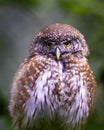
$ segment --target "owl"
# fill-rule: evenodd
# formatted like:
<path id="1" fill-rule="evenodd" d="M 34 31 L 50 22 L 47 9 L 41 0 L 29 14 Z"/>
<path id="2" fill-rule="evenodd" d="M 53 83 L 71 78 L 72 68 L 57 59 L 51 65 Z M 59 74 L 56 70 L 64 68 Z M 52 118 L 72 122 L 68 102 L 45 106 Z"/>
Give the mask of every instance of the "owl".
<path id="1" fill-rule="evenodd" d="M 15 125 L 16 125 L 19 130 L 29 130 L 37 128 L 37 124 L 42 125 L 40 122 L 45 121 L 46 126 L 54 121 L 60 121 L 59 126 L 59 130 L 61 129 L 61 126 L 68 126 L 68 130 L 78 129 L 81 130 L 81 126 L 85 123 L 90 113 L 93 108 L 95 97 L 96 88 L 96 84 L 95 77 L 89 65 L 86 57 L 89 55 L 88 47 L 84 37 L 78 30 L 70 25 L 58 23 L 52 24 L 44 28 L 34 36 L 32 43 L 30 47 L 29 54 L 28 56 L 21 65 L 14 78 L 11 90 L 11 95 L 9 108 L 11 116 Z"/>

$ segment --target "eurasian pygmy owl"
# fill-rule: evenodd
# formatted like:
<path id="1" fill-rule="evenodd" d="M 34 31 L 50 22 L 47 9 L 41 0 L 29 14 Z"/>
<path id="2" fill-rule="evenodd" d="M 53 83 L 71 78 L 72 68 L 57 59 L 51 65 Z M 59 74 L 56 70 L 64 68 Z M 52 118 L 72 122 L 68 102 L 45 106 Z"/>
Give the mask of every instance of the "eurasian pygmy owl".
<path id="1" fill-rule="evenodd" d="M 57 23 L 49 26 L 43 29 L 35 35 L 30 48 L 29 55 L 24 61 L 21 65 L 15 76 L 12 86 L 11 95 L 10 105 L 9 107 L 12 118 L 14 123 L 18 126 L 19 130 L 22 130 L 35 128 L 36 124 L 41 120 L 47 120 L 47 122 L 51 122 L 56 119 L 56 120 L 61 119 L 63 123 L 68 125 L 70 129 L 76 129 L 76 128 L 80 129 L 81 125 L 85 122 L 89 114 L 93 107 L 95 96 L 96 83 L 95 78 L 86 58 L 89 54 L 88 47 L 83 35 L 79 31 L 70 25 Z"/>

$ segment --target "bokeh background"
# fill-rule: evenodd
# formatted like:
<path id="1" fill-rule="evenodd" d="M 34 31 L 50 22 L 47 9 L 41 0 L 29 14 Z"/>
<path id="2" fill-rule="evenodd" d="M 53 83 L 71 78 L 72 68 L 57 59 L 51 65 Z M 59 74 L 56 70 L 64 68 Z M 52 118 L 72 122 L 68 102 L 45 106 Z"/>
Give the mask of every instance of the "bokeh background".
<path id="1" fill-rule="evenodd" d="M 74 26 L 80 30 L 84 35 L 89 46 L 91 54 L 89 57 L 89 62 L 96 76 L 97 82 L 97 93 L 95 106 L 95 110 L 88 120 L 87 127 L 86 125 L 86 130 L 104 130 L 104 1 L 102 0 L 0 0 L 0 130 L 13 130 L 12 125 L 8 110 L 8 104 L 10 96 L 10 90 L 13 77 L 16 71 L 20 64 L 23 60 L 28 54 L 29 45 L 31 44 L 34 34 L 38 31 L 45 26 L 49 25 L 49 24 L 58 22 L 70 24 Z"/>

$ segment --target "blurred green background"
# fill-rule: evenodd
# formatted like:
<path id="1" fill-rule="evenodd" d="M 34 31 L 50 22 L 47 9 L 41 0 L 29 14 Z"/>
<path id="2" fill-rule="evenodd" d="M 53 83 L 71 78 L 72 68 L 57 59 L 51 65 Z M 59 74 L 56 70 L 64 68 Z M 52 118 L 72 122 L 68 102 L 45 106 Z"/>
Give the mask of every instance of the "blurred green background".
<path id="1" fill-rule="evenodd" d="M 88 120 L 86 130 L 104 130 L 104 1 L 102 0 L 0 0 L 0 130 L 12 130 L 12 125 L 8 110 L 8 104 L 10 96 L 10 90 L 12 81 L 14 74 L 22 61 L 28 54 L 29 46 L 35 33 L 45 26 L 50 24 L 58 22 L 71 24 L 80 30 L 84 35 L 89 46 L 91 54 L 89 58 L 89 62 L 96 76 L 97 82 L 97 93 L 95 107 L 95 111 Z"/>

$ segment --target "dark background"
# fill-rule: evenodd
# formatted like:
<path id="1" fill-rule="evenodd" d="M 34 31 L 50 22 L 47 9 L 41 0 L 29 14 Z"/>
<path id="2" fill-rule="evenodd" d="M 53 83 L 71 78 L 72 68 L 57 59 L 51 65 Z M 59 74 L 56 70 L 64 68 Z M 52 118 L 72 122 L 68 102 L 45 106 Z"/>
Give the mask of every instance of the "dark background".
<path id="1" fill-rule="evenodd" d="M 91 54 L 89 58 L 89 63 L 96 76 L 97 82 L 97 93 L 95 107 L 95 111 L 89 119 L 87 125 L 86 130 L 104 130 L 104 1 L 102 0 L 0 0 L 0 130 L 12 130 L 11 124 L 12 125 L 8 110 L 8 104 L 10 96 L 10 90 L 13 77 L 20 64 L 23 60 L 28 54 L 29 46 L 35 33 L 45 26 L 55 22 L 67 23 L 72 25 L 79 29 L 84 35 L 89 46 Z"/>

